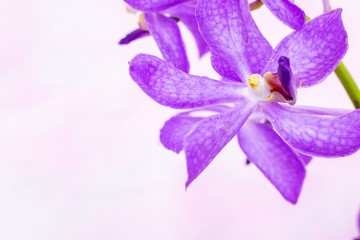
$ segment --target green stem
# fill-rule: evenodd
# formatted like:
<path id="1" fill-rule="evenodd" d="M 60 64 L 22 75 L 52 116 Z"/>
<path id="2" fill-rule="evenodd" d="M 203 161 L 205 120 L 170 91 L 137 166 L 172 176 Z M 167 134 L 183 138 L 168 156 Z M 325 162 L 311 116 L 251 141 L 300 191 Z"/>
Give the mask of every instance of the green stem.
<path id="1" fill-rule="evenodd" d="M 334 72 L 342 84 L 347 93 L 351 100 L 355 108 L 360 108 L 360 90 L 356 83 L 355 82 L 350 73 L 342 61 L 340 63 Z"/>
<path id="2" fill-rule="evenodd" d="M 340 81 L 346 91 L 352 102 L 355 108 L 360 108 L 360 90 L 349 71 L 348 70 L 343 62 L 340 62 L 334 72 Z M 311 19 L 310 17 L 306 16 L 306 21 L 310 21 Z"/>

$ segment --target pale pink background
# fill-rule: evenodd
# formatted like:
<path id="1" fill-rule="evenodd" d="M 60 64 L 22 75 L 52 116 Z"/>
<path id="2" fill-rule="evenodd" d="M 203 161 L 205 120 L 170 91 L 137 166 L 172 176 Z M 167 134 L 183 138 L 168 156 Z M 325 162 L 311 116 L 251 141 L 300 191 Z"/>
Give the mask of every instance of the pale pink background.
<path id="1" fill-rule="evenodd" d="M 298 204 L 293 206 L 286 202 L 254 166 L 245 167 L 244 158 L 235 141 L 231 142 L 185 193 L 186 168 L 183 154 L 177 155 L 163 148 L 158 139 L 158 133 L 164 121 L 177 111 L 161 106 L 150 100 L 129 77 L 127 63 L 137 52 L 159 54 L 152 39 L 144 39 L 126 47 L 117 45 L 117 41 L 136 26 L 136 17 L 125 12 L 125 4 L 120 0 L 96 1 L 92 0 L 54 1 L 36 0 L 32 1 L 0 0 L 0 240 L 121 239 L 253 239 L 258 240 L 351 239 L 357 235 L 356 218 L 360 205 L 360 152 L 342 159 L 316 159 L 309 165 L 307 177 Z M 336 77 L 332 76 L 320 86 L 299 91 L 299 104 L 333 107 L 353 108 Z M 334 1 L 332 5 L 344 7 L 343 18 L 349 33 L 350 49 L 344 60 L 359 83 L 360 75 L 359 59 L 360 53 L 359 36 L 360 6 L 357 1 Z M 281 24 L 264 8 L 253 13 L 264 33 L 274 45 L 290 30 Z M 199 62 L 196 57 L 195 44 L 186 29 L 182 27 L 194 73 L 217 77 L 209 67 L 209 55 Z M 321 14 L 321 0 L 312 1 L 299 0 L 298 4 L 311 16 Z"/>

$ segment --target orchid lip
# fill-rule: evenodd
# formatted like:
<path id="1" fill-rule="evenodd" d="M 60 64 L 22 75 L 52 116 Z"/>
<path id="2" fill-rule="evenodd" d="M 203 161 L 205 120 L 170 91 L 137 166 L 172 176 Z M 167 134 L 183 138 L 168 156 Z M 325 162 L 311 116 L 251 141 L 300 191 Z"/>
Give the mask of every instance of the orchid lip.
<path id="1" fill-rule="evenodd" d="M 271 102 L 283 102 L 291 104 L 289 105 L 294 105 L 296 101 L 296 90 L 290 66 L 290 61 L 286 56 L 281 56 L 278 60 L 278 71 L 275 73 L 270 72 L 266 72 L 264 75 L 265 82 L 270 86 L 271 95 L 265 100 Z"/>
<path id="2" fill-rule="evenodd" d="M 278 60 L 278 67 L 277 72 L 267 72 L 262 76 L 258 74 L 251 74 L 247 79 L 246 83 L 250 92 L 249 95 L 253 100 L 271 102 L 282 102 L 294 105 L 296 101 L 296 89 L 295 84 L 290 65 L 290 59 L 284 56 L 280 56 Z"/>

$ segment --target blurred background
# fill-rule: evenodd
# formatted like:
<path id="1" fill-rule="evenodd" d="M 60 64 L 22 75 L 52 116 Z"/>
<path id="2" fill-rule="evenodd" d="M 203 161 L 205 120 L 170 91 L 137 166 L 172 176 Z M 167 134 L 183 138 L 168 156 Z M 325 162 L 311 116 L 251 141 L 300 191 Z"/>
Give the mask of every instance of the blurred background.
<path id="1" fill-rule="evenodd" d="M 285 201 L 275 189 L 255 167 L 245 165 L 245 157 L 235 141 L 231 142 L 193 184 L 185 192 L 186 168 L 184 153 L 177 155 L 163 148 L 159 140 L 159 130 L 167 119 L 177 111 L 158 105 L 145 95 L 129 76 L 127 62 L 139 52 L 160 55 L 152 38 L 144 38 L 126 46 L 118 46 L 118 40 L 137 27 L 137 17 L 125 11 L 125 5 L 121 0 L 25 1 L 0 0 L 0 240 L 117 239 L 293 239 L 325 239 L 329 240 L 352 239 L 358 235 L 356 219 L 360 206 L 360 152 L 346 158 L 328 159 L 316 158 L 309 165 L 307 175 L 298 204 L 294 206 Z M 356 1 L 333 1 L 332 7 L 343 7 L 343 20 L 349 35 L 349 51 L 343 60 L 360 85 L 360 70 L 359 66 L 360 44 L 359 20 L 360 4 Z M 319 86 L 299 91 L 299 104 L 352 109 L 352 105 L 338 80 L 332 75 Z M 274 46 L 290 31 L 263 8 L 252 12 L 263 33 Z M 209 64 L 209 54 L 199 61 L 194 40 L 185 27 L 181 25 L 191 64 L 191 73 L 217 77 Z M 322 1 L 297 0 L 299 4 L 311 18 L 322 13 Z"/>

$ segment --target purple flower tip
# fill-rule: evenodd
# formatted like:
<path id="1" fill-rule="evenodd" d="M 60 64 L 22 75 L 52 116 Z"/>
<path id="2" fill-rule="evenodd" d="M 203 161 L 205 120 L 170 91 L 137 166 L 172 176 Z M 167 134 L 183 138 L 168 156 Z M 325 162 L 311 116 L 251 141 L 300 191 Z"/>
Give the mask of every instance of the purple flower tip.
<path id="1" fill-rule="evenodd" d="M 149 34 L 149 32 L 141 29 L 136 29 L 128 34 L 118 42 L 120 43 L 118 44 L 123 45 L 128 44 L 133 41 L 142 37 L 148 36 Z"/>

